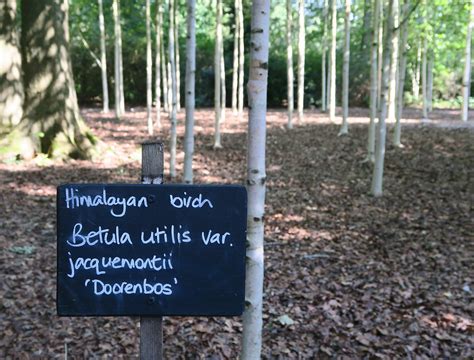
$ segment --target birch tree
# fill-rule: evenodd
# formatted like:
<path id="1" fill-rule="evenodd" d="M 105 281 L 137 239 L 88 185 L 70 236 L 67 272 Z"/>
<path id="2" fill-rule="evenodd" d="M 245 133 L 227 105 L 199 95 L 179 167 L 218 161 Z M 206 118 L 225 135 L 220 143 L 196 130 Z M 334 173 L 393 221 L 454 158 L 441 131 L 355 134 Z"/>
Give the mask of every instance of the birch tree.
<path id="1" fill-rule="evenodd" d="M 16 0 L 7 0 L 2 2 L 0 9 L 0 52 L 1 56 L 0 65 L 0 97 L 3 101 L 0 101 L 0 125 L 11 126 L 17 125 L 21 121 L 23 111 L 22 107 L 24 94 L 21 76 L 21 68 L 22 64 L 20 50 L 20 43 L 16 26 L 17 6 Z"/>
<path id="2" fill-rule="evenodd" d="M 222 39 L 220 50 L 220 73 L 221 95 L 221 105 L 222 109 L 221 114 L 221 123 L 225 122 L 226 118 L 226 86 L 225 69 L 225 65 L 223 44 L 223 40 Z"/>
<path id="3" fill-rule="evenodd" d="M 173 12 L 174 19 L 173 26 L 174 30 L 175 46 L 175 56 L 176 78 L 176 95 L 177 111 L 181 111 L 181 96 L 180 98 L 181 91 L 180 90 L 181 84 L 180 57 L 179 38 L 179 10 L 178 12 L 179 1 L 175 0 L 174 9 L 174 14 Z"/>
<path id="4" fill-rule="evenodd" d="M 171 84 L 171 97 L 170 120 L 170 175 L 173 179 L 176 175 L 176 154 L 177 132 L 177 81 L 176 74 L 175 59 L 174 22 L 174 10 L 175 0 L 170 0 L 168 5 L 169 11 L 169 35 L 168 33 L 169 43 L 168 45 L 169 49 L 170 79 L 169 80 Z"/>
<path id="5" fill-rule="evenodd" d="M 394 31 L 393 29 L 392 47 L 391 50 L 392 55 L 391 64 L 394 64 L 391 68 L 389 84 L 388 113 L 387 119 L 391 122 L 395 120 L 396 98 L 397 93 L 398 73 L 398 59 L 399 37 L 399 0 L 394 0 L 392 11 Z"/>
<path id="6" fill-rule="evenodd" d="M 371 72 L 370 95 L 370 119 L 368 135 L 367 156 L 367 160 L 374 162 L 375 160 L 375 119 L 377 115 L 378 93 L 379 84 L 378 79 L 378 63 L 382 60 L 378 58 L 379 46 L 379 28 L 381 0 L 375 0 L 374 3 L 373 30 L 371 52 Z"/>
<path id="7" fill-rule="evenodd" d="M 263 221 L 265 198 L 265 151 L 267 96 L 270 8 L 270 0 L 254 0 L 252 3 L 250 63 L 248 89 L 249 105 L 249 116 L 247 170 L 248 211 L 247 230 L 246 271 L 245 308 L 243 316 L 243 331 L 242 360 L 260 359 L 262 338 L 262 310 L 264 259 L 264 230 Z"/>
<path id="8" fill-rule="evenodd" d="M 432 111 L 433 93 L 433 77 L 434 57 L 434 53 L 435 52 L 431 51 L 428 57 L 427 72 L 427 111 L 430 112 Z"/>
<path id="9" fill-rule="evenodd" d="M 328 0 L 324 0 L 323 7 L 323 29 L 322 52 L 322 60 L 321 64 L 322 64 L 321 72 L 322 84 L 321 83 L 322 91 L 321 104 L 323 113 L 327 111 L 327 98 L 326 91 L 327 87 L 326 82 L 326 75 L 327 71 L 326 67 L 327 49 L 327 36 L 328 28 L 327 24 L 328 20 L 327 18 L 328 10 Z M 287 5 L 289 1 L 291 6 L 291 0 L 287 0 Z"/>
<path id="10" fill-rule="evenodd" d="M 170 109 L 169 105 L 170 103 L 169 99 L 168 68 L 168 60 L 166 56 L 165 46 L 164 41 L 165 43 L 163 26 L 162 24 L 161 30 L 160 28 L 161 33 L 160 37 L 162 41 L 161 42 L 161 71 L 163 82 L 163 107 L 165 112 L 169 113 Z M 162 23 L 164 24 L 164 19 Z"/>
<path id="11" fill-rule="evenodd" d="M 472 32 L 474 25 L 474 0 L 471 0 L 471 8 L 470 17 L 467 30 L 466 42 L 465 57 L 464 71 L 463 78 L 463 92 L 462 90 L 463 98 L 461 117 L 462 121 L 466 122 L 468 120 L 469 106 L 469 93 L 471 81 L 471 42 Z"/>
<path id="12" fill-rule="evenodd" d="M 424 34 L 423 44 L 422 59 L 422 94 L 423 120 L 428 120 L 428 112 L 427 91 L 427 58 L 428 46 L 428 42 L 426 34 Z"/>
<path id="13" fill-rule="evenodd" d="M 222 0 L 216 0 L 217 4 L 216 9 L 216 39 L 215 43 L 214 64 L 214 87 L 215 95 L 214 99 L 215 115 L 215 123 L 214 146 L 215 149 L 222 147 L 221 142 L 221 138 L 220 129 L 222 117 L 221 88 L 221 57 L 222 35 Z"/>
<path id="14" fill-rule="evenodd" d="M 243 0 L 239 0 L 239 10 L 238 14 L 239 24 L 239 72 L 238 95 L 238 114 L 241 119 L 243 115 L 244 99 L 244 67 L 245 63 L 244 42 L 244 28 L 243 5 Z"/>
<path id="15" fill-rule="evenodd" d="M 380 106 L 381 95 L 382 87 L 383 57 L 383 47 L 384 25 L 385 20 L 384 15 L 384 6 L 385 1 L 383 1 L 380 6 L 379 20 L 378 39 L 378 78 L 377 85 L 378 83 L 377 96 L 377 108 L 381 107 Z"/>
<path id="16" fill-rule="evenodd" d="M 109 113 L 109 98 L 108 91 L 107 68 L 106 54 L 105 31 L 105 27 L 103 11 L 103 0 L 98 0 L 99 10 L 99 21 L 100 43 L 100 47 L 101 55 L 100 60 L 101 76 L 102 82 L 103 100 L 102 98 L 103 106 L 103 113 Z"/>
<path id="17" fill-rule="evenodd" d="M 417 47 L 417 52 L 416 63 L 414 73 L 414 77 L 412 80 L 412 90 L 415 101 L 419 100 L 420 91 L 421 71 L 421 65 L 422 47 L 422 43 L 421 36 L 418 40 Z"/>
<path id="18" fill-rule="evenodd" d="M 298 0 L 298 97 L 297 101 L 298 119 L 299 124 L 303 121 L 304 97 L 304 89 L 305 55 L 305 0 Z"/>
<path id="19" fill-rule="evenodd" d="M 150 0 L 146 0 L 146 88 L 147 110 L 147 120 L 148 134 L 151 135 L 153 134 L 152 105 L 152 61 L 151 38 L 151 21 Z"/>
<path id="20" fill-rule="evenodd" d="M 162 40 L 162 8 L 160 0 L 156 0 L 156 13 L 155 24 L 156 28 L 155 41 L 156 46 L 155 61 L 155 97 L 156 119 L 156 125 L 161 128 L 161 77 L 160 73 L 161 67 L 161 61 L 160 56 Z"/>
<path id="21" fill-rule="evenodd" d="M 402 147 L 401 138 L 401 120 L 403 111 L 404 101 L 404 89 L 406 73 L 407 56 L 408 22 L 406 19 L 401 28 L 401 36 L 399 50 L 399 60 L 398 64 L 399 68 L 398 73 L 398 81 L 396 103 L 396 121 L 394 130 L 393 139 L 394 146 L 398 147 Z M 403 6 L 403 20 L 409 15 L 409 3 L 405 2 Z"/>
<path id="22" fill-rule="evenodd" d="M 239 8 L 239 0 L 235 0 L 234 3 L 235 14 L 234 25 L 234 37 L 233 60 L 232 83 L 232 96 L 231 101 L 232 111 L 235 115 L 237 112 L 238 93 L 237 95 L 238 88 L 238 83 L 239 61 L 239 36 L 240 32 L 239 27 L 239 20 L 238 16 Z"/>
<path id="23" fill-rule="evenodd" d="M 331 122 L 335 122 L 336 98 L 336 49 L 337 17 L 336 0 L 331 0 L 331 44 L 329 58 L 330 77 L 329 106 L 329 117 Z"/>
<path id="24" fill-rule="evenodd" d="M 122 48 L 121 32 L 120 15 L 120 5 L 119 0 L 113 0 L 114 33 L 114 61 L 115 93 L 115 109 L 116 117 L 119 118 L 125 113 L 124 91 L 123 82 L 123 71 Z"/>
<path id="25" fill-rule="evenodd" d="M 287 96 L 288 100 L 287 109 L 287 114 L 288 118 L 287 127 L 291 130 L 293 127 L 292 120 L 293 116 L 294 100 L 293 89 L 294 84 L 293 61 L 292 33 L 292 4 L 291 0 L 286 0 L 286 31 L 287 53 Z"/>
<path id="26" fill-rule="evenodd" d="M 343 114 L 343 118 L 342 125 L 340 130 L 339 135 L 344 135 L 348 133 L 348 123 L 349 101 L 349 71 L 350 49 L 350 22 L 351 10 L 350 6 L 351 4 L 350 0 L 345 0 L 345 43 L 344 47 L 343 68 L 343 83 L 342 96 Z"/>
<path id="27" fill-rule="evenodd" d="M 186 112 L 185 125 L 184 148 L 184 182 L 188 184 L 193 184 L 193 165 L 192 167 L 194 148 L 194 119 L 195 97 L 195 82 L 196 60 L 196 35 L 195 31 L 196 15 L 196 11 L 195 0 L 187 0 L 187 15 L 186 60 L 185 100 L 185 108 Z"/>
<path id="28" fill-rule="evenodd" d="M 385 152 L 386 128 L 387 105 L 388 101 L 389 83 L 391 63 L 392 40 L 393 26 L 393 9 L 395 0 L 389 0 L 386 19 L 386 32 L 384 41 L 383 56 L 382 88 L 379 112 L 379 116 L 376 135 L 376 143 L 375 160 L 371 188 L 372 195 L 377 197 L 382 195 L 383 187 L 384 158 Z"/>

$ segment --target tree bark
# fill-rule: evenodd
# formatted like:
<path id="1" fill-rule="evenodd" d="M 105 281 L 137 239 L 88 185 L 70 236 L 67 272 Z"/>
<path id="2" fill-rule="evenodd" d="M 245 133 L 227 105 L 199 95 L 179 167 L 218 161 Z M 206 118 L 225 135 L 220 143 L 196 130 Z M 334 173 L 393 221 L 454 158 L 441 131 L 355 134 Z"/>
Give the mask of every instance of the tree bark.
<path id="1" fill-rule="evenodd" d="M 0 62 L 0 97 L 2 100 L 0 103 L 0 125 L 9 126 L 17 125 L 21 121 L 23 110 L 22 108 L 24 95 L 21 74 L 21 68 L 22 64 L 18 38 L 18 34 L 16 26 L 17 4 L 16 0 L 4 0 L 0 8 L 0 53 L 2 58 Z"/>
<path id="2" fill-rule="evenodd" d="M 462 90 L 463 98 L 461 117 L 462 121 L 468 121 L 469 105 L 469 93 L 471 81 L 471 42 L 472 32 L 474 25 L 474 0 L 471 0 L 471 9 L 469 22 L 467 32 L 466 41 L 465 58 L 465 62 L 463 78 L 463 92 Z"/>
<path id="3" fill-rule="evenodd" d="M 239 73 L 238 96 L 238 114 L 241 119 L 243 115 L 244 99 L 244 67 L 245 63 L 244 34 L 244 28 L 243 5 L 243 0 L 239 0 L 239 11 L 238 15 L 239 23 Z"/>
<path id="4" fill-rule="evenodd" d="M 419 100 L 420 90 L 421 70 L 420 71 L 421 66 L 422 46 L 422 42 L 420 37 L 419 39 L 417 48 L 417 52 L 416 65 L 414 75 L 414 81 L 412 82 L 412 86 L 413 96 L 416 102 L 417 101 Z"/>
<path id="5" fill-rule="evenodd" d="M 105 28 L 103 12 L 103 0 L 98 0 L 99 10 L 99 23 L 100 39 L 101 57 L 100 64 L 102 81 L 103 99 L 103 112 L 108 114 L 109 110 L 109 98 L 108 91 L 107 68 L 106 53 L 105 32 Z"/>
<path id="6" fill-rule="evenodd" d="M 379 25 L 380 17 L 381 0 L 375 0 L 374 3 L 373 31 L 371 53 L 371 74 L 370 97 L 370 119 L 368 135 L 368 143 L 367 147 L 368 153 L 367 160 L 374 162 L 375 160 L 375 136 L 376 126 L 375 119 L 377 115 L 378 89 L 380 85 L 378 81 L 378 63 L 382 61 L 378 56 L 379 46 L 378 42 L 380 38 L 378 33 L 380 29 Z"/>
<path id="7" fill-rule="evenodd" d="M 151 21 L 150 0 L 146 0 L 146 88 L 147 110 L 147 120 L 148 134 L 153 135 L 152 105 L 152 60 L 151 37 Z"/>
<path id="8" fill-rule="evenodd" d="M 226 84 L 225 69 L 224 50 L 223 43 L 223 39 L 221 43 L 220 56 L 220 72 L 221 94 L 221 105 L 222 109 L 221 116 L 221 123 L 224 123 L 226 119 Z"/>
<path id="9" fill-rule="evenodd" d="M 399 48 L 399 63 L 397 94 L 396 103 L 397 107 L 396 116 L 396 121 L 394 131 L 393 140 L 394 146 L 398 147 L 402 147 L 401 140 L 401 121 L 404 103 L 404 89 L 406 73 L 407 55 L 408 21 L 405 21 L 401 29 L 401 40 Z M 409 3 L 405 2 L 403 9 L 403 18 L 407 18 L 405 17 L 408 16 L 409 8 Z"/>
<path id="10" fill-rule="evenodd" d="M 393 25 L 395 29 L 393 31 L 391 52 L 392 54 L 391 64 L 393 64 L 391 68 L 389 84 L 388 112 L 388 116 L 387 117 L 389 122 L 395 121 L 396 115 L 396 98 L 397 94 L 398 72 L 398 60 L 399 38 L 399 0 L 394 0 L 392 11 L 393 15 Z"/>
<path id="11" fill-rule="evenodd" d="M 423 116 L 423 120 L 428 120 L 428 111 L 427 90 L 427 52 L 428 50 L 426 33 L 424 36 L 423 45 L 422 66 L 422 84 Z"/>
<path id="12" fill-rule="evenodd" d="M 215 80 L 214 85 L 215 96 L 214 100 L 215 112 L 215 125 L 214 144 L 214 148 L 221 148 L 221 137 L 220 130 L 222 114 L 221 93 L 221 57 L 222 35 L 222 0 L 217 0 L 216 15 L 216 40 L 215 44 L 214 65 L 214 72 Z"/>
<path id="13" fill-rule="evenodd" d="M 434 57 L 434 53 L 430 52 L 429 58 L 427 66 L 427 87 L 428 85 L 427 94 L 427 108 L 428 112 L 432 112 L 433 92 L 433 77 Z"/>
<path id="14" fill-rule="evenodd" d="M 262 310 L 264 259 L 264 226 L 263 221 L 265 198 L 265 151 L 268 69 L 269 36 L 270 16 L 270 0 L 253 0 L 252 5 L 250 63 L 248 89 L 249 103 L 249 114 L 247 170 L 248 211 L 247 230 L 247 238 L 248 242 L 246 254 L 246 304 L 243 316 L 243 331 L 242 360 L 255 359 L 260 359 L 262 338 Z"/>
<path id="15" fill-rule="evenodd" d="M 187 0 L 187 29 L 186 52 L 186 85 L 185 100 L 186 114 L 185 125 L 184 148 L 184 182 L 191 185 L 193 182 L 193 165 L 192 167 L 194 148 L 194 121 L 195 93 L 196 45 L 195 22 L 196 24 L 195 7 L 195 0 Z"/>
<path id="16" fill-rule="evenodd" d="M 22 41 L 23 67 L 25 94 L 24 111 L 18 130 L 22 136 L 22 144 L 21 154 L 27 158 L 31 157 L 36 153 L 45 153 L 52 157 L 61 157 L 86 158 L 91 155 L 95 139 L 88 130 L 80 116 L 75 89 L 69 50 L 68 4 L 68 0 L 24 0 L 22 4 Z"/>
<path id="17" fill-rule="evenodd" d="M 116 117 L 119 118 L 125 113 L 124 90 L 123 86 L 122 49 L 121 35 L 120 12 L 120 7 L 119 0 L 114 0 L 113 3 L 114 29 L 114 62 L 115 68 L 114 72 L 115 82 L 115 109 Z"/>
<path id="18" fill-rule="evenodd" d="M 170 103 L 169 99 L 168 68 L 168 63 L 166 55 L 165 47 L 164 28 L 164 20 L 162 16 L 162 25 L 160 31 L 161 31 L 160 35 L 161 41 L 161 71 L 163 82 L 163 107 L 165 112 L 169 113 L 170 109 L 169 105 Z"/>
<path id="19" fill-rule="evenodd" d="M 339 135 L 344 135 L 348 133 L 349 94 L 349 71 L 350 49 L 350 30 L 351 0 L 345 0 L 345 41 L 343 61 L 343 84 L 342 95 L 343 117 L 342 125 L 340 130 Z"/>
<path id="20" fill-rule="evenodd" d="M 321 105 L 321 110 L 326 113 L 327 109 L 327 96 L 326 91 L 327 87 L 326 78 L 327 68 L 326 70 L 327 46 L 327 37 L 328 27 L 327 25 L 328 21 L 327 16 L 328 18 L 328 0 L 324 0 L 323 11 L 323 29 L 322 52 L 322 66 L 321 73 L 322 81 L 321 86 L 322 90 Z"/>
<path id="21" fill-rule="evenodd" d="M 305 65 L 305 0 L 298 0 L 298 96 L 297 100 L 298 122 L 302 123 L 304 115 L 304 87 Z"/>
<path id="22" fill-rule="evenodd" d="M 384 25 L 385 20 L 384 15 L 384 6 L 385 1 L 382 1 L 380 8 L 379 20 L 378 39 L 378 78 L 377 85 L 378 83 L 377 102 L 377 107 L 379 110 L 380 106 L 382 86 L 383 58 L 383 47 Z"/>
<path id="23" fill-rule="evenodd" d="M 181 82 L 180 59 L 179 36 L 179 10 L 178 12 L 179 1 L 175 0 L 174 9 L 174 23 L 173 28 L 174 26 L 175 48 L 175 55 L 176 77 L 176 95 L 177 111 L 181 111 Z"/>
<path id="24" fill-rule="evenodd" d="M 329 105 L 329 117 L 331 122 L 335 122 L 336 98 L 336 49 L 337 17 L 336 0 L 331 0 L 331 45 L 329 57 L 330 79 Z"/>
<path id="25" fill-rule="evenodd" d="M 383 63 L 382 84 L 381 99 L 379 113 L 379 119 L 377 128 L 376 141 L 375 163 L 374 165 L 371 190 L 372 195 L 377 197 L 382 196 L 383 190 L 383 182 L 384 160 L 385 151 L 386 129 L 386 125 L 385 121 L 387 114 L 387 108 L 391 62 L 393 24 L 393 14 L 394 0 L 389 0 L 388 9 L 386 19 L 387 24 L 383 52 Z"/>
<path id="26" fill-rule="evenodd" d="M 294 101 L 294 96 L 293 92 L 294 88 L 293 58 L 292 35 L 292 4 L 291 0 L 286 0 L 286 30 L 287 52 L 287 102 L 288 100 L 287 109 L 287 114 L 288 118 L 287 127 L 292 130 L 293 125 L 292 121 L 293 117 Z"/>
<path id="27" fill-rule="evenodd" d="M 156 46 L 155 61 L 155 98 L 156 120 L 156 125 L 161 128 L 161 74 L 160 76 L 161 62 L 160 56 L 162 45 L 162 38 L 161 34 L 162 30 L 162 11 L 161 0 L 156 0 L 156 16 L 155 21 L 156 27 L 155 42 Z"/>
<path id="28" fill-rule="evenodd" d="M 177 134 L 177 82 L 175 60 L 174 24 L 174 10 L 175 0 L 169 0 L 169 12 L 170 16 L 169 27 L 169 52 L 170 74 L 171 92 L 170 131 L 170 175 L 173 179 L 176 175 L 176 156 Z"/>
<path id="29" fill-rule="evenodd" d="M 233 60 L 232 83 L 232 97 L 231 101 L 232 111 L 234 114 L 237 113 L 237 106 L 238 96 L 237 92 L 238 88 L 239 54 L 239 33 L 240 35 L 238 14 L 239 10 L 239 0 L 234 0 L 234 7 L 235 11 L 234 22 L 235 25 L 234 30 L 234 37 Z"/>

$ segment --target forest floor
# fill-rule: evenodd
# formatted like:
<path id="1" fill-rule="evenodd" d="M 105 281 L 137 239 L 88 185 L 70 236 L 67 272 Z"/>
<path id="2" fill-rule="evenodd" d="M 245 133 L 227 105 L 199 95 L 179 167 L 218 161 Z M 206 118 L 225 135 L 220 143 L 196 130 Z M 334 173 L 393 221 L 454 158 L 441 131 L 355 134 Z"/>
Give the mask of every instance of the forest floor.
<path id="1" fill-rule="evenodd" d="M 402 131 L 403 149 L 391 146 L 391 125 L 388 130 L 383 198 L 368 196 L 372 165 L 362 162 L 366 154 L 367 110 L 351 109 L 350 136 L 337 137 L 339 127 L 317 111 L 308 111 L 304 123 L 289 131 L 285 129 L 286 112 L 271 110 L 268 114 L 267 152 L 267 186 L 265 228 L 265 273 L 263 357 L 285 359 L 336 358 L 340 359 L 379 358 L 383 359 L 474 358 L 474 123 L 462 124 L 456 111 L 434 111 L 431 122 L 421 123 L 419 110 L 410 110 Z M 55 235 L 56 185 L 70 182 L 138 182 L 140 171 L 140 141 L 146 139 L 145 111 L 141 108 L 129 111 L 120 121 L 95 109 L 84 109 L 83 114 L 91 128 L 103 141 L 103 150 L 95 161 L 52 162 L 41 158 L 28 162 L 0 162 L 0 334 L 0 359 L 62 358 L 66 350 L 70 358 L 130 358 L 138 355 L 138 318 L 61 318 L 56 316 L 56 240 Z M 242 327 L 240 318 L 164 318 L 165 358 L 209 359 L 238 358 Z M 244 183 L 246 171 L 246 122 L 239 120 L 229 112 L 223 128 L 223 150 L 213 151 L 213 111 L 198 110 L 196 117 L 195 183 Z M 181 182 L 183 121 L 184 111 L 179 114 L 178 178 L 166 182 Z M 168 139 L 168 121 L 163 115 L 162 139 Z M 165 153 L 166 173 L 168 168 L 168 152 Z"/>

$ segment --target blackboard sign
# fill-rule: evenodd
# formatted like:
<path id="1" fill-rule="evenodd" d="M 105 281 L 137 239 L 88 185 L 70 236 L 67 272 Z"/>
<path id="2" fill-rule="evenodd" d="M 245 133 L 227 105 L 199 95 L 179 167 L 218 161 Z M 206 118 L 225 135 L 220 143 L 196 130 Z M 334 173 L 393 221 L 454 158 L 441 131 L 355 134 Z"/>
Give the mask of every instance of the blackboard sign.
<path id="1" fill-rule="evenodd" d="M 119 316 L 144 315 L 234 316 L 242 314 L 244 302 L 246 222 L 246 190 L 243 186 L 209 185 L 122 185 L 100 184 L 69 184 L 59 186 L 57 192 L 57 315 L 68 316 Z"/>

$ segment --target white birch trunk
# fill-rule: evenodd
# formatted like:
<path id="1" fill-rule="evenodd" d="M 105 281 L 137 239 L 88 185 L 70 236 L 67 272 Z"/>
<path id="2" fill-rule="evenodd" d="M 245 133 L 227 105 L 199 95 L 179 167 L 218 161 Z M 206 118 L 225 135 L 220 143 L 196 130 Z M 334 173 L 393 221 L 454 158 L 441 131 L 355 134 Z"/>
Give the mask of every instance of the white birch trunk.
<path id="1" fill-rule="evenodd" d="M 243 115 L 244 99 L 244 66 L 245 62 L 244 43 L 244 25 L 243 8 L 243 4 L 242 0 L 238 0 L 239 2 L 239 10 L 238 14 L 239 24 L 239 73 L 238 96 L 238 114 L 241 119 Z"/>
<path id="2" fill-rule="evenodd" d="M 433 76 L 434 58 L 434 54 L 432 51 L 429 57 L 427 72 L 427 87 L 428 85 L 427 94 L 427 107 L 428 112 L 432 112 L 432 108 L 433 108 L 432 104 L 433 100 Z"/>
<path id="3" fill-rule="evenodd" d="M 167 90 L 168 94 L 168 105 L 169 113 L 171 113 L 172 109 L 172 87 L 173 81 L 172 81 L 171 62 L 169 56 L 169 49 L 168 50 L 168 59 L 167 66 L 168 86 Z M 169 44 L 168 43 L 168 48 L 169 48 Z M 169 34 L 168 37 L 169 39 Z"/>
<path id="4" fill-rule="evenodd" d="M 370 97 L 370 121 L 369 125 L 367 151 L 368 153 L 367 160 L 373 162 L 375 161 L 375 137 L 376 125 L 375 121 L 377 114 L 378 92 L 379 85 L 378 78 L 378 64 L 383 59 L 378 59 L 379 43 L 378 45 L 379 37 L 379 28 L 381 0 L 374 0 L 373 31 L 371 51 L 371 74 Z"/>
<path id="5" fill-rule="evenodd" d="M 242 360 L 260 359 L 262 338 L 262 308 L 264 265 L 264 226 L 263 221 L 265 198 L 265 153 L 268 65 L 270 13 L 270 0 L 253 0 L 252 5 L 250 63 L 248 89 L 249 105 L 248 150 L 247 163 L 248 219 L 247 224 L 246 276 L 245 310 L 243 316 L 243 327 Z"/>
<path id="6" fill-rule="evenodd" d="M 324 0 L 323 11 L 323 20 L 324 26 L 323 24 L 322 57 L 322 67 L 321 72 L 322 80 L 321 89 L 322 87 L 321 105 L 323 113 L 327 111 L 327 99 L 326 88 L 327 90 L 326 78 L 327 68 L 326 70 L 327 46 L 327 36 L 328 28 L 327 24 L 328 20 L 327 18 L 328 10 L 328 0 Z"/>
<path id="7" fill-rule="evenodd" d="M 412 82 L 412 86 L 413 96 L 416 102 L 417 101 L 419 100 L 420 91 L 421 71 L 421 62 L 422 50 L 422 46 L 421 37 L 418 42 L 417 53 L 417 58 L 416 65 L 414 73 L 414 79 Z"/>
<path id="8" fill-rule="evenodd" d="M 399 50 L 399 64 L 397 93 L 396 104 L 396 121 L 394 131 L 393 140 L 394 146 L 399 147 L 404 147 L 401 143 L 401 120 L 403 111 L 404 101 L 404 89 L 406 73 L 407 55 L 408 24 L 406 20 L 401 29 L 401 38 Z M 405 3 L 403 6 L 403 18 L 407 18 L 409 11 L 409 3 Z"/>
<path id="9" fill-rule="evenodd" d="M 377 128 L 376 141 L 375 161 L 374 165 L 371 190 L 372 195 L 377 197 L 382 195 L 383 189 L 383 182 L 384 160 L 385 151 L 386 129 L 386 125 L 385 121 L 387 114 L 387 104 L 388 100 L 389 84 L 391 61 L 391 55 L 393 24 L 393 20 L 392 13 L 394 0 L 389 0 L 388 10 L 386 18 L 387 22 L 383 53 L 383 61 L 382 84 L 381 99 L 379 113 L 379 119 Z"/>
<path id="10" fill-rule="evenodd" d="M 330 79 L 329 104 L 329 117 L 331 122 L 335 122 L 336 98 L 336 46 L 337 24 L 337 17 L 336 0 L 331 0 L 331 45 L 329 57 Z"/>
<path id="11" fill-rule="evenodd" d="M 238 14 L 239 10 L 239 0 L 234 1 L 235 14 L 234 25 L 235 23 L 234 32 L 234 37 L 233 60 L 232 83 L 232 94 L 231 103 L 232 111 L 235 115 L 237 112 L 237 102 L 238 98 L 237 94 L 238 86 L 238 79 L 239 57 L 239 33 L 240 35 Z"/>
<path id="12" fill-rule="evenodd" d="M 349 104 L 349 72 L 350 50 L 350 32 L 351 0 L 345 0 L 345 42 L 343 58 L 343 83 L 342 96 L 343 118 L 342 125 L 340 130 L 339 135 L 346 135 L 348 132 L 348 126 Z"/>
<path id="13" fill-rule="evenodd" d="M 222 35 L 222 0 L 216 0 L 216 40 L 215 44 L 214 65 L 214 75 L 215 79 L 214 86 L 215 96 L 214 100 L 215 114 L 215 125 L 214 144 L 214 148 L 221 148 L 221 138 L 220 129 L 222 117 L 221 92 L 221 57 Z"/>
<path id="14" fill-rule="evenodd" d="M 169 12 L 170 16 L 169 27 L 169 58 L 170 68 L 171 98 L 170 127 L 170 175 L 173 179 L 176 175 L 176 154 L 177 132 L 177 84 L 175 60 L 174 20 L 174 10 L 175 0 L 169 0 Z"/>
<path id="15" fill-rule="evenodd" d="M 156 125 L 161 128 L 161 77 L 160 73 L 161 65 L 160 57 L 162 38 L 161 39 L 162 23 L 162 13 L 161 0 L 156 0 L 156 36 L 155 40 L 156 44 L 155 65 L 155 97 L 156 119 Z"/>
<path id="16" fill-rule="evenodd" d="M 391 46 L 392 55 L 391 64 L 394 64 L 391 68 L 389 84 L 388 113 L 387 118 L 389 122 L 395 121 L 396 115 L 396 98 L 397 94 L 398 72 L 398 61 L 399 39 L 399 0 L 394 0 L 392 11 L 393 15 L 393 27 L 396 29 L 393 31 L 392 42 L 392 48 Z"/>
<path id="17" fill-rule="evenodd" d="M 117 0 L 117 7 L 118 19 L 117 23 L 118 27 L 118 43 L 119 69 L 119 73 L 120 81 L 119 85 L 120 97 L 120 111 L 122 115 L 125 114 L 125 104 L 124 91 L 123 68 L 122 43 L 121 29 L 120 12 L 120 0 Z"/>
<path id="18" fill-rule="evenodd" d="M 121 118 L 123 114 L 121 110 L 121 102 L 120 72 L 120 48 L 119 44 L 120 30 L 120 21 L 118 9 L 118 0 L 113 0 L 113 5 L 114 31 L 114 78 L 115 82 L 114 86 L 115 108 L 115 113 L 117 118 Z"/>
<path id="19" fill-rule="evenodd" d="M 193 165 L 192 167 L 194 148 L 194 119 L 195 97 L 195 82 L 196 60 L 196 38 L 195 29 L 196 17 L 195 0 L 187 0 L 187 23 L 186 58 L 186 69 L 185 92 L 185 105 L 186 111 L 184 145 L 184 182 L 191 185 L 193 182 Z"/>
<path id="20" fill-rule="evenodd" d="M 220 71 L 221 93 L 221 105 L 222 109 L 221 118 L 221 123 L 224 123 L 226 119 L 226 88 L 225 71 L 224 50 L 223 43 L 223 39 L 221 43 L 220 60 Z"/>
<path id="21" fill-rule="evenodd" d="M 163 107 L 165 112 L 169 113 L 170 109 L 169 108 L 169 93 L 168 88 L 169 90 L 168 79 L 168 63 L 166 55 L 164 40 L 164 32 L 163 28 L 164 26 L 162 24 L 160 39 L 161 37 L 161 70 L 163 82 Z M 164 24 L 164 21 L 161 23 Z"/>
<path id="22" fill-rule="evenodd" d="M 151 21 L 150 0 L 146 0 L 146 63 L 146 88 L 147 110 L 147 126 L 149 135 L 153 135 L 152 105 L 152 60 L 151 37 Z"/>
<path id="23" fill-rule="evenodd" d="M 305 0 L 298 0 L 298 85 L 297 102 L 298 122 L 302 124 L 304 113 L 304 90 L 305 56 Z"/>
<path id="24" fill-rule="evenodd" d="M 465 58 L 465 62 L 463 78 L 463 92 L 462 90 L 463 98 L 461 117 L 462 121 L 466 122 L 468 121 L 469 107 L 469 93 L 471 81 L 471 42 L 472 32 L 474 25 L 474 0 L 472 0 L 471 5 L 471 9 L 470 18 L 467 31 L 466 41 Z"/>
<path id="25" fill-rule="evenodd" d="M 100 63 L 101 71 L 102 82 L 103 98 L 103 113 L 109 113 L 109 97 L 108 92 L 107 69 L 106 53 L 105 34 L 105 28 L 103 12 L 103 5 L 102 0 L 98 0 L 99 10 L 99 25 L 100 37 L 101 59 Z"/>
<path id="26" fill-rule="evenodd" d="M 385 1 L 382 1 L 380 8 L 379 18 L 378 41 L 378 78 L 377 82 L 378 86 L 377 93 L 377 109 L 380 109 L 380 104 L 382 87 L 382 83 L 383 51 L 383 47 L 384 25 L 384 5 Z"/>
<path id="27" fill-rule="evenodd" d="M 288 118 L 287 127 L 292 130 L 293 126 L 292 119 L 293 119 L 294 99 L 294 93 L 293 95 L 294 87 L 293 58 L 292 35 L 292 4 L 291 0 L 286 0 L 286 30 L 287 52 L 287 102 L 288 100 L 287 109 L 287 114 Z"/>
<path id="28" fill-rule="evenodd" d="M 427 90 L 427 53 L 428 49 L 427 42 L 427 38 L 428 37 L 424 36 L 423 46 L 422 65 L 422 90 L 423 112 L 423 120 L 428 120 L 428 111 Z"/>
<path id="29" fill-rule="evenodd" d="M 175 0 L 174 9 L 174 21 L 173 25 L 174 29 L 175 47 L 175 56 L 176 78 L 176 95 L 177 111 L 181 110 L 181 93 L 180 89 L 181 85 L 180 57 L 179 38 L 179 10 L 178 12 L 179 1 Z"/>

